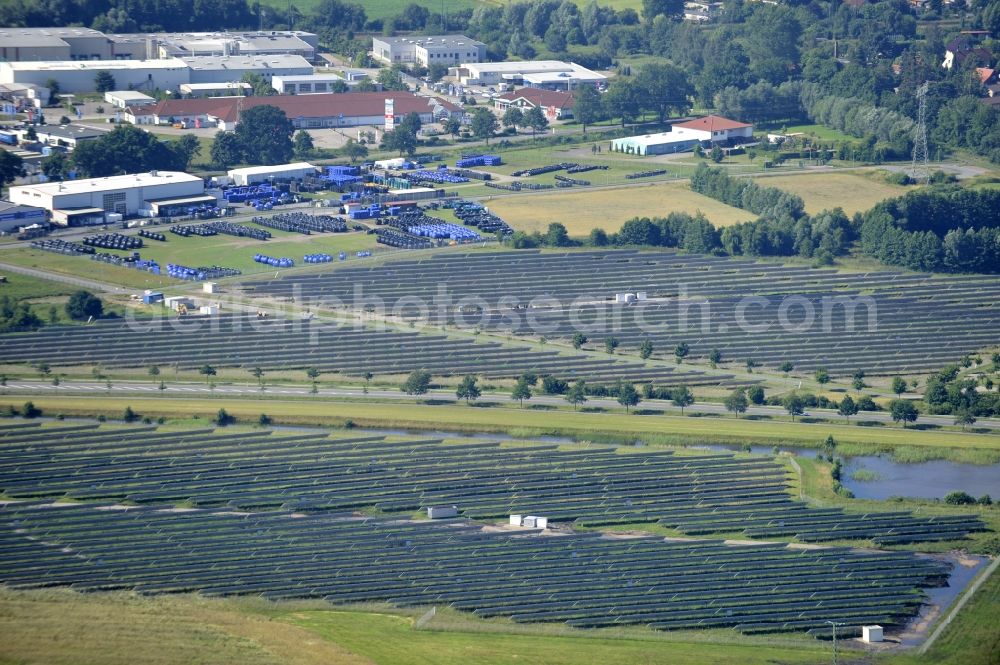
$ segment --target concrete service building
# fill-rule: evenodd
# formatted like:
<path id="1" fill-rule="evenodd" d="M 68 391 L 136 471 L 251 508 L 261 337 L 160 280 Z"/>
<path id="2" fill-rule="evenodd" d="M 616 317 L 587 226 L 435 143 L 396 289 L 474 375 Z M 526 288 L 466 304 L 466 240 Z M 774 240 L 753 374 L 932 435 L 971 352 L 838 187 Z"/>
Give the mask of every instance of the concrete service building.
<path id="1" fill-rule="evenodd" d="M 486 58 L 486 45 L 463 35 L 438 35 L 429 36 L 384 37 L 378 36 L 372 38 L 372 57 L 385 64 L 417 64 L 427 67 L 434 64 L 452 65 L 460 63 L 478 63 Z"/>
<path id="2" fill-rule="evenodd" d="M 164 171 L 144 173 L 9 187 L 9 198 L 12 203 L 43 208 L 52 213 L 53 222 L 73 226 L 77 219 L 103 218 L 105 213 L 116 213 L 128 216 L 138 215 L 149 209 L 153 201 L 161 205 L 166 201 L 214 199 L 205 195 L 203 178 L 180 172 Z"/>

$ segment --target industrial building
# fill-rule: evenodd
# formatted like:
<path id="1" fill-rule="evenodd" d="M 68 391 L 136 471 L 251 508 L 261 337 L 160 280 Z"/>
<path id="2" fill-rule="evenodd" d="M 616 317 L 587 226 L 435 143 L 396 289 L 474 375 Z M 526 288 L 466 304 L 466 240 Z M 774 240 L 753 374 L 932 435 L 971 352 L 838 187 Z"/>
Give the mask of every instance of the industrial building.
<path id="1" fill-rule="evenodd" d="M 317 167 L 305 162 L 300 162 L 280 165 L 260 166 L 228 170 L 228 176 L 232 185 L 243 186 L 264 182 L 300 179 L 308 175 L 316 175 Z"/>
<path id="2" fill-rule="evenodd" d="M 378 93 L 346 93 L 293 95 L 262 97 L 223 97 L 200 99 L 164 100 L 155 105 L 127 109 L 123 119 L 134 124 L 147 125 L 180 123 L 193 127 L 216 127 L 227 132 L 236 128 L 240 111 L 260 105 L 269 105 L 282 109 L 295 127 L 308 129 L 373 125 L 383 125 L 385 121 L 385 99 L 392 99 L 396 116 L 401 117 L 413 112 L 419 115 L 423 123 L 431 123 L 452 115 L 458 116 L 463 112 L 458 106 L 436 98 L 419 96 L 408 92 L 393 91 Z"/>
<path id="3" fill-rule="evenodd" d="M 502 84 L 521 85 L 526 87 L 553 90 L 570 91 L 583 84 L 599 86 L 606 84 L 607 77 L 576 64 L 560 61 L 527 61 L 525 62 L 473 63 L 463 62 L 460 66 L 449 69 L 449 75 L 455 77 L 461 85 L 476 85 L 485 86 Z"/>
<path id="4" fill-rule="evenodd" d="M 175 58 L 156 60 L 100 60 L 84 62 L 78 61 L 0 62 L 0 84 L 13 83 L 43 86 L 50 80 L 54 80 L 63 93 L 82 93 L 93 92 L 95 88 L 95 74 L 99 71 L 108 71 L 114 78 L 116 88 L 151 91 L 156 89 L 173 90 L 190 80 L 189 67 L 184 61 Z"/>
<path id="5" fill-rule="evenodd" d="M 81 143 L 97 139 L 104 135 L 107 131 L 81 125 L 66 124 L 68 125 L 38 125 L 34 127 L 38 142 L 51 146 L 58 146 L 71 150 L 76 148 Z M 20 130 L 20 137 L 24 142 L 27 130 Z"/>
<path id="6" fill-rule="evenodd" d="M 223 83 L 238 80 L 251 71 L 267 78 L 277 75 L 292 75 L 311 74 L 314 68 L 300 55 L 278 55 L 264 57 L 248 56 L 202 56 L 146 60 L 50 61 L 26 62 L 0 62 L 0 84 L 29 84 L 44 86 L 51 80 L 56 81 L 61 91 L 68 93 L 87 93 L 95 90 L 95 76 L 98 71 L 108 71 L 114 78 L 116 88 L 150 92 L 154 90 L 177 90 L 185 83 Z"/>
<path id="7" fill-rule="evenodd" d="M 45 222 L 47 214 L 45 208 L 18 204 L 7 201 L 0 201 L 0 233 L 10 233 L 27 226 Z"/>
<path id="8" fill-rule="evenodd" d="M 118 59 L 119 55 L 115 51 L 113 41 L 102 32 L 87 28 L 78 27 L 50 28 L 0 28 L 0 59 L 11 62 L 24 61 L 98 60 Z"/>
<path id="9" fill-rule="evenodd" d="M 241 55 L 247 56 L 298 55 L 310 61 L 315 59 L 318 38 L 316 34 L 302 31 L 270 31 L 110 34 L 93 29 L 77 27 L 53 27 L 49 28 L 0 28 L 0 59 L 10 61 L 115 60 L 167 59 L 188 56 L 218 56 Z"/>
<path id="10" fill-rule="evenodd" d="M 271 82 L 272 87 L 280 94 L 309 94 L 334 92 L 333 85 L 338 82 L 348 85 L 357 85 L 357 82 L 348 83 L 341 77 L 331 73 L 329 74 L 313 74 L 293 76 L 281 75 L 272 77 Z"/>
<path id="11" fill-rule="evenodd" d="M 106 102 L 122 110 L 128 106 L 138 106 L 150 104 L 155 104 L 157 100 L 155 98 L 140 92 L 132 90 L 121 90 L 119 91 L 109 91 L 105 93 L 104 98 Z"/>
<path id="12" fill-rule="evenodd" d="M 178 92 L 186 98 L 195 98 L 229 96 L 243 96 L 252 94 L 252 85 L 248 83 L 244 82 L 231 81 L 222 83 L 186 83 L 179 86 Z"/>
<path id="13" fill-rule="evenodd" d="M 385 64 L 418 64 L 426 67 L 435 64 L 451 65 L 461 63 L 476 63 L 485 59 L 486 49 L 485 44 L 462 35 L 439 35 L 429 36 L 384 37 L 378 36 L 372 38 L 372 57 Z"/>
<path id="14" fill-rule="evenodd" d="M 117 39 L 147 40 L 153 44 L 155 49 L 155 57 L 163 58 L 197 56 L 223 56 L 240 55 L 247 56 L 298 55 L 312 62 L 315 58 L 318 39 L 317 34 L 301 31 L 254 31 L 250 32 L 216 32 L 160 33 L 116 35 Z"/>
<path id="15" fill-rule="evenodd" d="M 189 68 L 189 78 L 183 83 L 212 83 L 238 81 L 246 74 L 251 73 L 259 74 L 266 79 L 277 76 L 313 74 L 313 67 L 306 59 L 299 55 L 241 56 L 203 56 L 181 57 L 180 59 Z M 171 89 L 179 89 L 179 85 Z"/>
<path id="16" fill-rule="evenodd" d="M 148 173 L 134 174 L 9 187 L 9 200 L 16 204 L 44 208 L 50 212 L 54 223 L 72 226 L 104 222 L 106 213 L 116 213 L 125 216 L 148 214 L 154 203 L 158 206 L 181 202 L 192 205 L 216 200 L 205 194 L 204 181 L 199 177 L 180 172 L 164 171 L 153 171 Z"/>
<path id="17" fill-rule="evenodd" d="M 709 145 L 713 144 L 736 145 L 752 141 L 753 125 L 732 120 L 719 116 L 712 115 L 701 118 L 674 124 L 668 132 L 613 139 L 611 146 L 612 151 L 638 155 L 651 155 L 670 154 L 692 150 L 695 145 Z"/>

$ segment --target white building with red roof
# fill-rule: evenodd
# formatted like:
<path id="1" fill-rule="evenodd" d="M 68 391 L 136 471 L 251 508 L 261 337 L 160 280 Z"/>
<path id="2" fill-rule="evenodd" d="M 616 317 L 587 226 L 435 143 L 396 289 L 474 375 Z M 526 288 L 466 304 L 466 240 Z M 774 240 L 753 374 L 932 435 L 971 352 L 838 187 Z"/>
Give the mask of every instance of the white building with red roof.
<path id="1" fill-rule="evenodd" d="M 683 152 L 693 149 L 697 143 L 707 147 L 712 144 L 720 144 L 731 146 L 751 142 L 753 138 L 753 125 L 714 115 L 710 115 L 701 118 L 673 124 L 670 131 L 652 134 L 614 139 L 611 146 L 613 151 L 639 155 L 653 155 Z"/>
<path id="2" fill-rule="evenodd" d="M 493 99 L 495 107 L 502 112 L 510 108 L 518 108 L 522 110 L 529 110 L 537 107 L 541 107 L 549 120 L 571 118 L 574 100 L 573 94 L 565 92 L 525 87 L 512 92 L 505 93 Z"/>

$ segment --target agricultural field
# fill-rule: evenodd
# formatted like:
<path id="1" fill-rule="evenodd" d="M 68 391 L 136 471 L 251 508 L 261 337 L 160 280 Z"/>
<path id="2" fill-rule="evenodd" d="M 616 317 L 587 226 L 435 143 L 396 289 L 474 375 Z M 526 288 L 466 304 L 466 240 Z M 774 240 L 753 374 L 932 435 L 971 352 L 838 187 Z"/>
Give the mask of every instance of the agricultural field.
<path id="1" fill-rule="evenodd" d="M 601 228 L 610 233 L 618 230 L 625 221 L 634 217 L 649 216 L 665 216 L 671 212 L 703 213 L 715 226 L 725 226 L 753 219 L 753 214 L 727 205 L 692 191 L 685 182 L 668 182 L 655 184 L 596 189 L 576 189 L 569 191 L 555 191 L 506 196 L 502 193 L 485 204 L 518 231 L 545 231 L 549 223 L 556 222 L 564 224 L 571 236 L 582 237 L 595 228 Z"/>
<path id="2" fill-rule="evenodd" d="M 823 210 L 841 207 L 849 217 L 857 212 L 864 212 L 883 200 L 900 196 L 909 191 L 907 187 L 881 182 L 864 173 L 811 173 L 761 178 L 758 183 L 764 186 L 776 187 L 800 196 L 805 203 L 806 212 L 815 214 Z"/>

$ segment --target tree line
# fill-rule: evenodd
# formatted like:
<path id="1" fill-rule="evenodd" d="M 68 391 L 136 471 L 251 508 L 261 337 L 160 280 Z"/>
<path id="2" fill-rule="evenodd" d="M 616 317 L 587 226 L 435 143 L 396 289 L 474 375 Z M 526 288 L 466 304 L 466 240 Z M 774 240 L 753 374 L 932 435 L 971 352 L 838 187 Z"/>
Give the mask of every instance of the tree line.
<path id="1" fill-rule="evenodd" d="M 905 196 L 881 202 L 860 216 L 859 233 L 861 251 L 885 263 L 926 271 L 1000 273 L 1000 190 L 974 190 L 953 186 L 940 186 L 907 193 Z"/>

